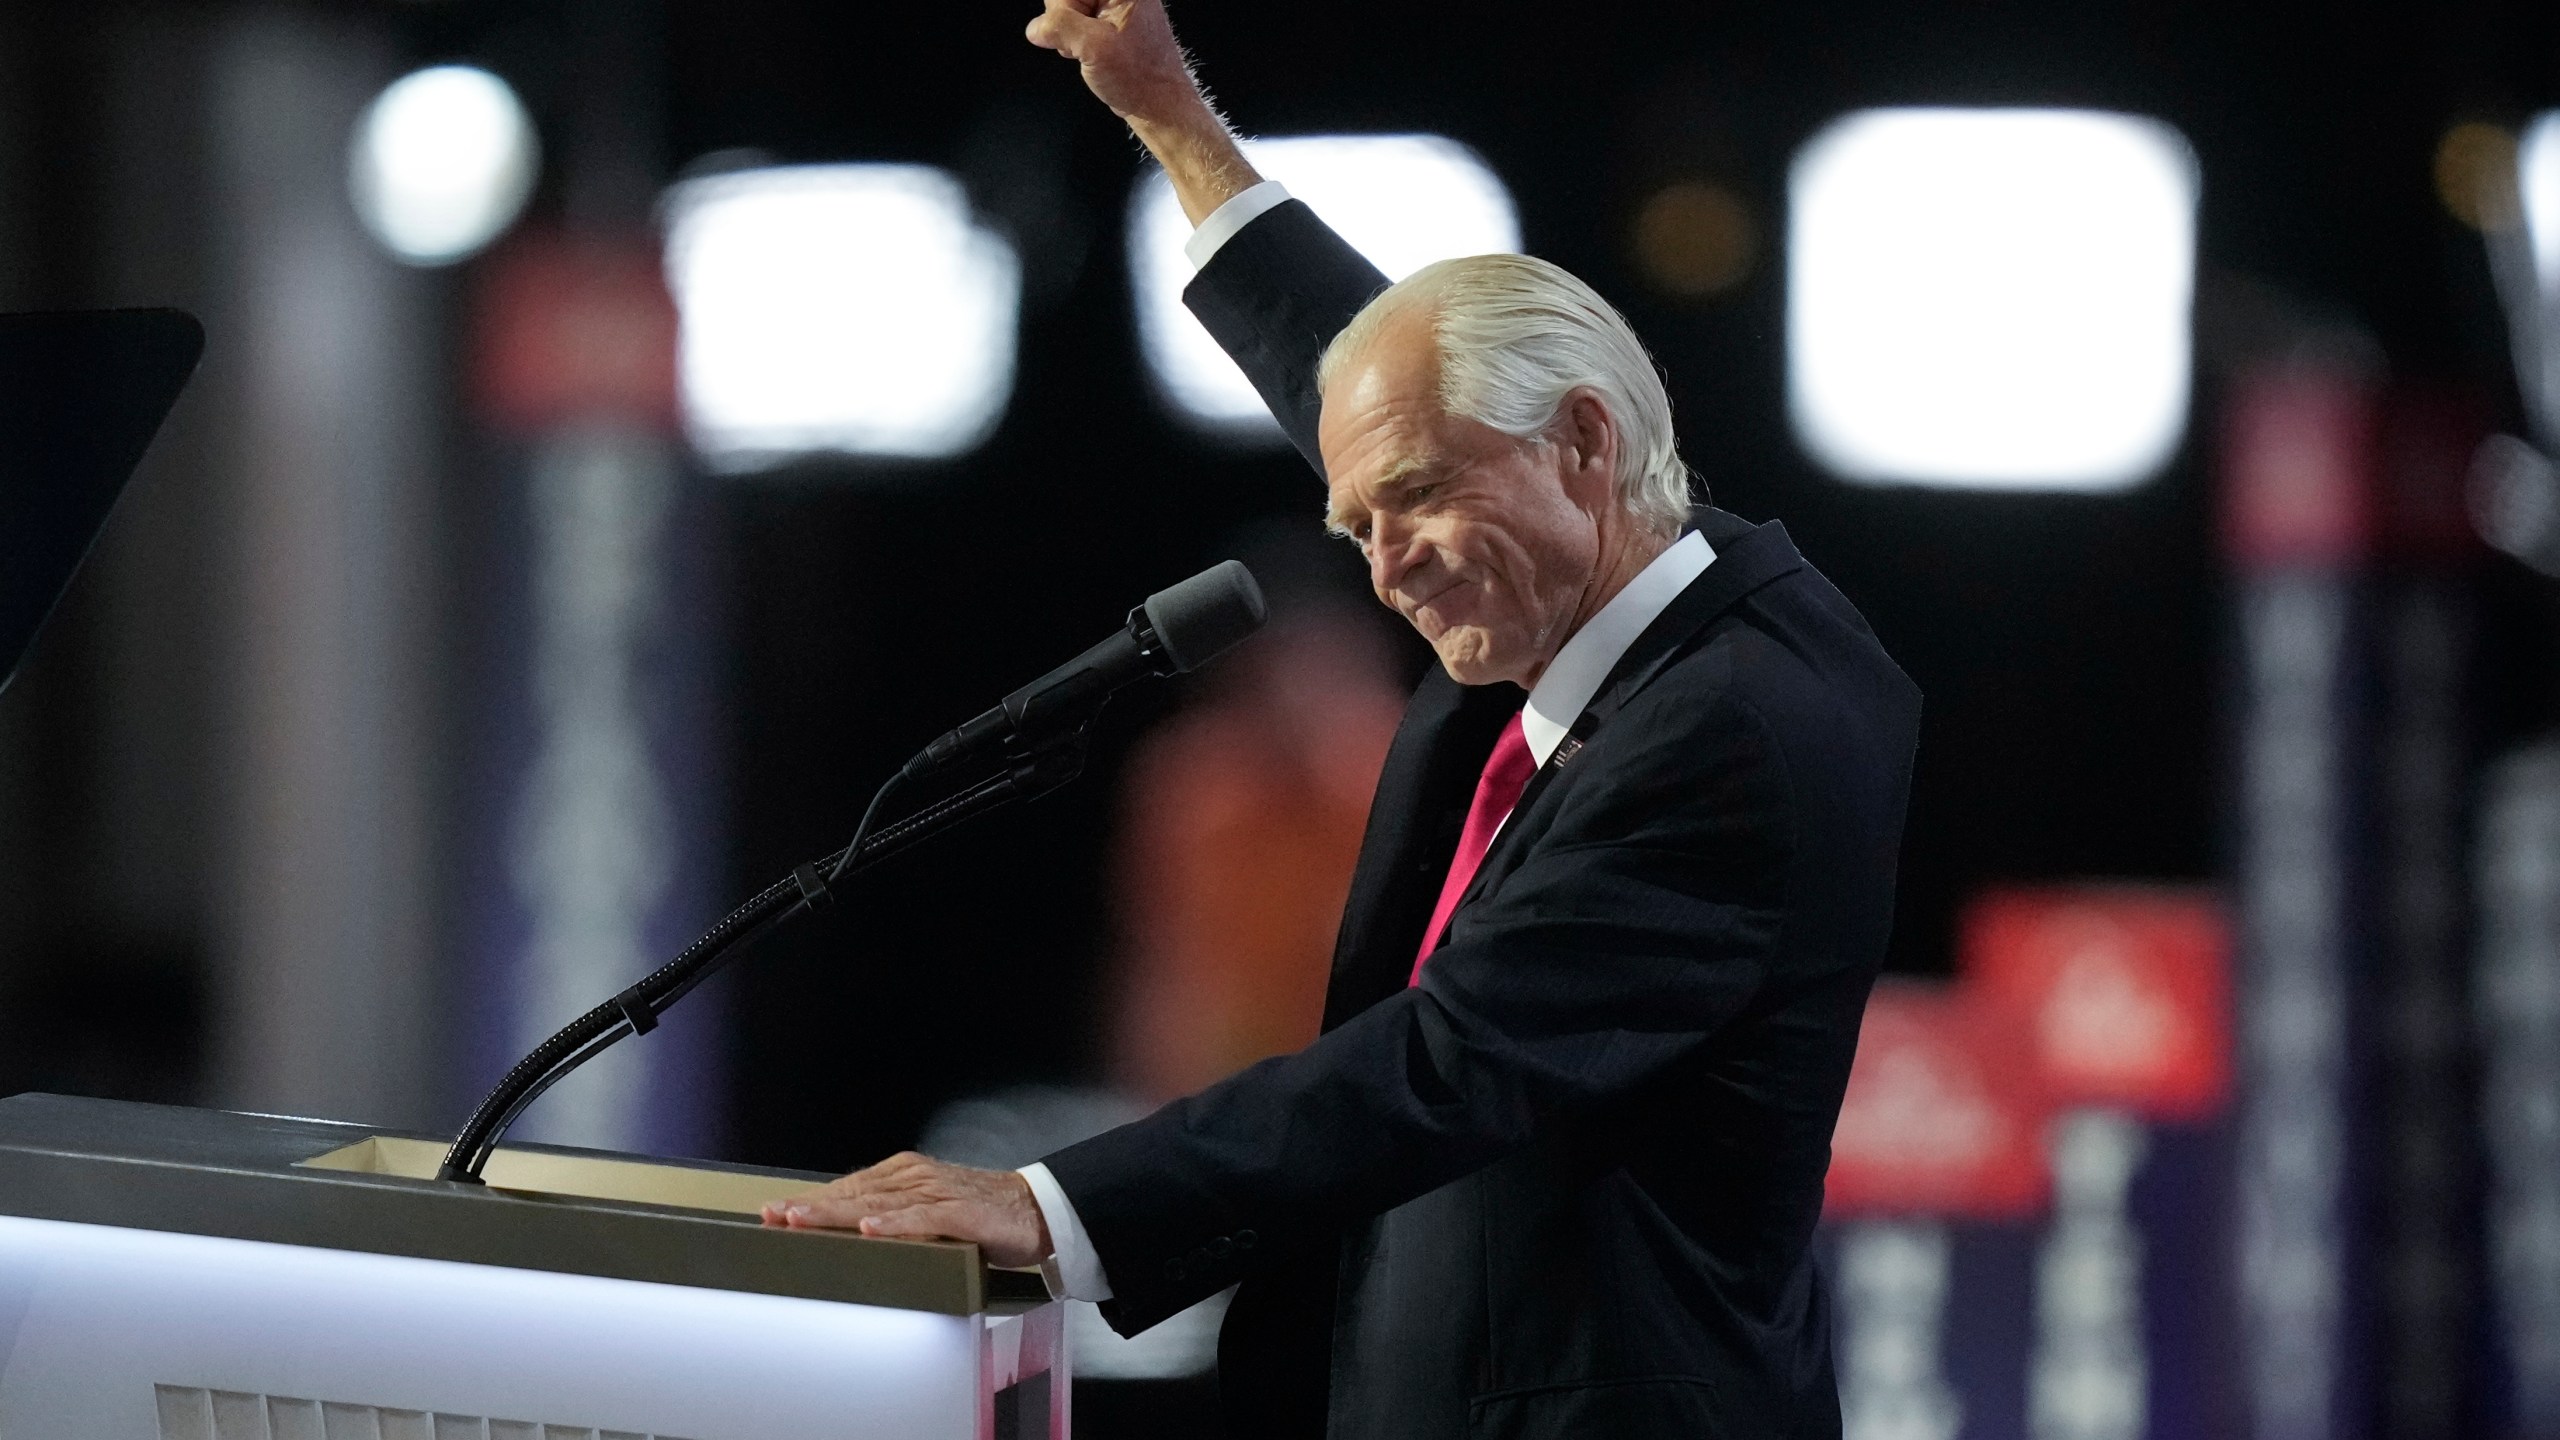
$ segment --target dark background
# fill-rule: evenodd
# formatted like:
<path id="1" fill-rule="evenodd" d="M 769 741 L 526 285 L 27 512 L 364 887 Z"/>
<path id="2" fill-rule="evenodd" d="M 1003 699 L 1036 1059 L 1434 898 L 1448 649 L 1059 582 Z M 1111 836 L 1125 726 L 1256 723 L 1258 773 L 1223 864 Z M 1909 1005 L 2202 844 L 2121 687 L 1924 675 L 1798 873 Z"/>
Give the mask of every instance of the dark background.
<path id="1" fill-rule="evenodd" d="M 16 0 L 0 9 L 0 309 L 180 303 L 206 316 L 208 359 L 0 713 L 0 1096 L 28 1089 L 279 1111 L 449 1131 L 522 1027 L 492 974 L 523 957 L 473 924 L 508 903 L 504 844 L 521 795 L 502 762 L 526 744 L 526 445 L 474 408 L 471 334 L 491 260 L 409 272 L 359 233 L 344 193 L 345 133 L 368 96 L 412 66 L 462 60 L 496 69 L 535 111 L 546 161 L 524 236 L 599 224 L 647 247 L 653 197 L 687 172 L 748 162 L 921 161 L 950 167 L 1024 261 L 1019 373 L 993 438 L 948 463 L 812 462 L 758 477 L 692 477 L 675 583 L 695 609 L 651 639 L 711 657 L 681 702 L 722 717 L 670 771 L 709 773 L 707 891 L 733 901 L 844 841 L 874 786 L 914 747 L 1107 632 L 1139 597 L 1231 553 L 1272 559 L 1275 528 L 1315 548 L 1327 587 L 1361 595 L 1356 558 L 1315 538 L 1322 488 L 1292 451 L 1216 441 L 1167 413 L 1137 352 L 1121 230 L 1141 152 L 1064 63 L 1023 43 L 1023 0 L 883 6 L 815 0 Z M 1866 615 L 1927 697 L 1891 968 L 1947 974 L 1961 907 L 1986 885 L 2078 878 L 2211 882 L 2231 876 L 2233 604 L 2216 528 L 2217 439 L 2228 378 L 2306 342 L 2390 389 L 2448 396 L 2510 432 L 2522 423 L 2481 236 L 2446 211 L 2433 170 L 2441 138 L 2465 120 L 2513 129 L 2560 100 L 2560 9 L 2519 0 L 2382 7 L 2067 0 L 1718 6 L 1176 2 L 1175 18 L 1215 95 L 1247 134 L 1429 130 L 1473 145 L 1511 188 L 1529 249 L 1574 269 L 1624 308 L 1667 369 L 1685 453 L 1725 508 L 1778 521 Z M 1783 224 L 1790 157 L 1842 112 L 1887 104 L 2047 104 L 2144 112 L 2185 133 L 2202 175 L 2193 411 L 2185 443 L 2158 478 L 2118 496 L 2011 496 L 1849 486 L 1815 470 L 1793 440 L 1785 404 Z M 832 924 L 789 933 L 627 1055 L 636 1074 L 725 1077 L 724 1126 L 652 1147 L 836 1171 L 910 1144 L 943 1104 L 1013 1084 L 1098 1081 L 1114 941 L 1111 859 L 1130 749 L 1186 697 L 1166 684 L 1115 701 L 1082 782 L 874 871 Z M 306 688 L 366 687 L 366 661 L 256 634 L 281 614 L 240 584 L 266 564 L 317 596 L 381 600 L 393 578 L 328 576 L 333 557 L 281 542 L 331 524 L 333 493 L 382 457 L 303 433 L 399 430 L 365 407 L 418 419 L 398 481 L 426 519 L 386 552 L 411 559 L 416 652 L 382 657 L 412 679 L 414 756 L 332 733 L 330 703 L 265 706 L 271 670 Z M 2560 716 L 2560 612 L 2551 583 L 2483 551 L 2456 587 L 2481 625 L 2465 772 Z M 1761 244 L 1745 282 L 1705 300 L 1657 288 L 1632 242 L 1643 202 L 1681 180 L 1725 186 L 1750 206 Z M 2226 1187 L 2179 1194 L 2153 1252 L 2189 1347 L 2157 1346 L 2164 1384 L 2194 1380 L 2172 1357 L 2219 1350 Z M 2446 1212 L 2471 1206 L 2469 1055 L 2456 1040 L 2420 1079 L 2445 1086 L 2408 1155 L 2439 1158 Z M 1089 1434 L 1208 1433 L 1199 1381 L 1152 1400 L 1077 1390 Z M 2348 945 L 2360 1067 L 2388 1051 L 2386 958 Z M 371 381 L 289 405 L 273 389 L 326 344 L 347 365 L 399 352 Z M 2215 1130 L 2180 1136 L 2151 1184 L 2224 1166 Z M 308 294 L 259 245 L 307 244 L 342 267 Z M 2021 1260 L 1969 1323 L 2023 1325 Z M 375 305 L 378 334 L 334 328 L 311 294 Z M 303 86 L 268 115 L 235 92 L 244 73 Z M 2360 1132 L 2409 1109 L 2376 1082 L 2353 1097 Z M 340 872 L 326 862 L 387 834 L 414 848 Z M 354 786 L 333 764 L 420 804 L 337 804 Z M 271 824 L 261 786 L 325 814 Z M 2395 1292 L 2361 1268 L 2343 1281 L 2359 1306 Z M 2379 1234 L 2402 1182 L 2357 1217 Z M 2339 707 L 2356 724 L 2385 713 L 2364 694 Z M 1418 673 L 1421 647 L 1377 610 Z"/>
<path id="2" fill-rule="evenodd" d="M 2375 7 L 2057 3 L 1738 5 L 1203 4 L 1175 10 L 1206 82 L 1245 132 L 1437 130 L 1477 147 L 1512 189 L 1529 249 L 1569 266 L 1623 305 L 1668 371 L 1685 450 L 1724 507 L 1777 520 L 1862 609 L 1928 698 L 1892 966 L 1944 973 L 1958 906 L 1984 883 L 2066 877 L 2210 878 L 2219 863 L 2224 627 L 2210 475 L 2218 377 L 2279 321 L 2356 333 L 2384 373 L 2471 390 L 2500 418 L 2515 407 L 2480 241 L 2439 205 L 2429 167 L 2444 129 L 2469 117 L 2514 125 L 2555 98 L 2560 12 L 2522 3 Z M 1063 62 L 1022 42 L 1026 5 L 674 0 L 650 6 L 482 3 L 283 6 L 375 28 L 396 65 L 467 58 L 517 83 L 572 170 L 583 134 L 623 126 L 665 179 L 720 151 L 790 160 L 921 160 L 953 167 L 1023 253 L 1026 287 L 1018 384 L 993 440 L 948 464 L 826 463 L 711 485 L 730 638 L 727 763 L 734 895 L 843 840 L 871 787 L 911 747 L 1106 631 L 1137 597 L 1237 548 L 1264 521 L 1314 526 L 1322 492 L 1293 452 L 1213 442 L 1171 417 L 1148 389 L 1132 328 L 1120 225 L 1140 153 Z M 1789 156 L 1841 111 L 1891 103 L 2098 105 L 2158 115 L 2187 134 L 2203 173 L 2196 404 L 2185 447 L 2160 478 L 2120 497 L 2006 497 L 1850 487 L 1814 471 L 1789 434 L 1783 388 L 1781 227 Z M 878 873 L 846 922 L 776 944 L 735 986 L 730 1153 L 745 1160 L 836 1169 L 906 1143 L 939 1103 L 1008 1081 L 1090 1076 L 1110 918 L 1104 881 L 1120 760 L 1177 689 L 1116 704 L 1082 784 Z M 117 128 L 91 96 L 135 33 L 245 6 L 28 4 L 6 23 L 20 207 L 13 304 L 94 302 L 121 211 L 98 166 Z M 205 956 L 185 935 L 132 939 L 38 918 L 15 929 L 7 1085 L 195 1094 Z M 16 850 L 19 894 L 36 897 L 79 866 L 98 689 L 80 681 L 79 637 L 104 624 L 75 599 L 49 661 L 55 695 L 22 726 L 34 840 Z M 1754 205 L 1763 246 L 1749 282 L 1708 302 L 1654 291 L 1631 259 L 1630 222 L 1646 194 L 1681 177 L 1728 184 Z M 2552 712 L 2543 600 L 2519 572 L 2491 568 L 2491 732 L 2519 734 Z M 436 303 L 460 308 L 468 280 L 441 275 Z M 555 164 L 537 212 L 569 203 Z"/>

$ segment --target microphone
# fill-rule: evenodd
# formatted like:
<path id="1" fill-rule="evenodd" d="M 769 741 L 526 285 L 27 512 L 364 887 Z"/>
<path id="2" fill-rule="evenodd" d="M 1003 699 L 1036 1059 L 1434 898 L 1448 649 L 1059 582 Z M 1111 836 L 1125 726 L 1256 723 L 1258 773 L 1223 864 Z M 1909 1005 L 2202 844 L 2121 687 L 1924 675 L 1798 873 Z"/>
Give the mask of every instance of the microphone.
<path id="1" fill-rule="evenodd" d="M 1243 563 L 1230 559 L 1153 595 L 1130 612 L 1125 628 L 1005 698 L 1000 704 L 930 743 L 905 769 L 909 777 L 931 773 L 1015 742 L 1035 743 L 1079 730 L 1114 692 L 1138 678 L 1190 672 L 1260 629 L 1267 617 L 1267 605 L 1256 579 Z"/>

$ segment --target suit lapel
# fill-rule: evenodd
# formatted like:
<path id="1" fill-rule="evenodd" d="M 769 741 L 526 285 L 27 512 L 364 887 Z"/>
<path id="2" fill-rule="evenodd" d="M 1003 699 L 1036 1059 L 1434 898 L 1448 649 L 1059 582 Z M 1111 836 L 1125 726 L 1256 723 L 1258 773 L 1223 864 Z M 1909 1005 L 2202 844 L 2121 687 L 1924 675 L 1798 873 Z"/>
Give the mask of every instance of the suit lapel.
<path id="1" fill-rule="evenodd" d="M 1390 748 L 1374 796 L 1338 936 L 1323 1025 L 1330 1030 L 1403 986 L 1456 846 L 1467 808 L 1495 736 L 1525 697 L 1515 685 L 1462 686 L 1434 663 L 1416 689 Z"/>
<path id="2" fill-rule="evenodd" d="M 1781 523 L 1750 526 L 1727 513 L 1701 507 L 1696 525 L 1717 549 L 1716 559 L 1658 615 L 1628 648 L 1548 760 L 1531 779 L 1459 903 L 1462 910 L 1510 871 L 1549 819 L 1534 808 L 1580 751 L 1618 712 L 1684 653 L 1707 626 L 1759 589 L 1804 564 Z"/>

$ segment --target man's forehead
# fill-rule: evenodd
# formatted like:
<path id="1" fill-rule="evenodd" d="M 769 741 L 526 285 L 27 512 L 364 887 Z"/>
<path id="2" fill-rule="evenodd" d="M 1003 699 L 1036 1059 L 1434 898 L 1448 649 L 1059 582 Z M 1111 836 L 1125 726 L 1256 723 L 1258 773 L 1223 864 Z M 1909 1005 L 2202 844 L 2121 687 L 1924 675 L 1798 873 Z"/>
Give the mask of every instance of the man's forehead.
<path id="1" fill-rule="evenodd" d="M 1320 433 L 1329 484 L 1338 503 L 1352 488 L 1378 495 L 1442 465 L 1444 447 L 1437 394 L 1345 383 L 1329 388 Z"/>

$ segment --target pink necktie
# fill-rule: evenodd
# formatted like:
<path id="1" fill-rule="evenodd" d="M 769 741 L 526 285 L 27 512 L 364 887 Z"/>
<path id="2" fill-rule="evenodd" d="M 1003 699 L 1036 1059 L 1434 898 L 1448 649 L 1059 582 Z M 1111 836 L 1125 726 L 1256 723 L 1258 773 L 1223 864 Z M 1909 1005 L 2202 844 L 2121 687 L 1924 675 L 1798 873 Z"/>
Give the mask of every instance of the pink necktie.
<path id="1" fill-rule="evenodd" d="M 1451 865 L 1417 955 L 1409 985 L 1418 984 L 1423 963 L 1437 946 L 1454 912 L 1477 872 L 1500 825 L 1515 806 L 1537 767 L 1531 754 L 1519 714 L 1515 713 L 1499 733 L 1478 783 Z"/>

